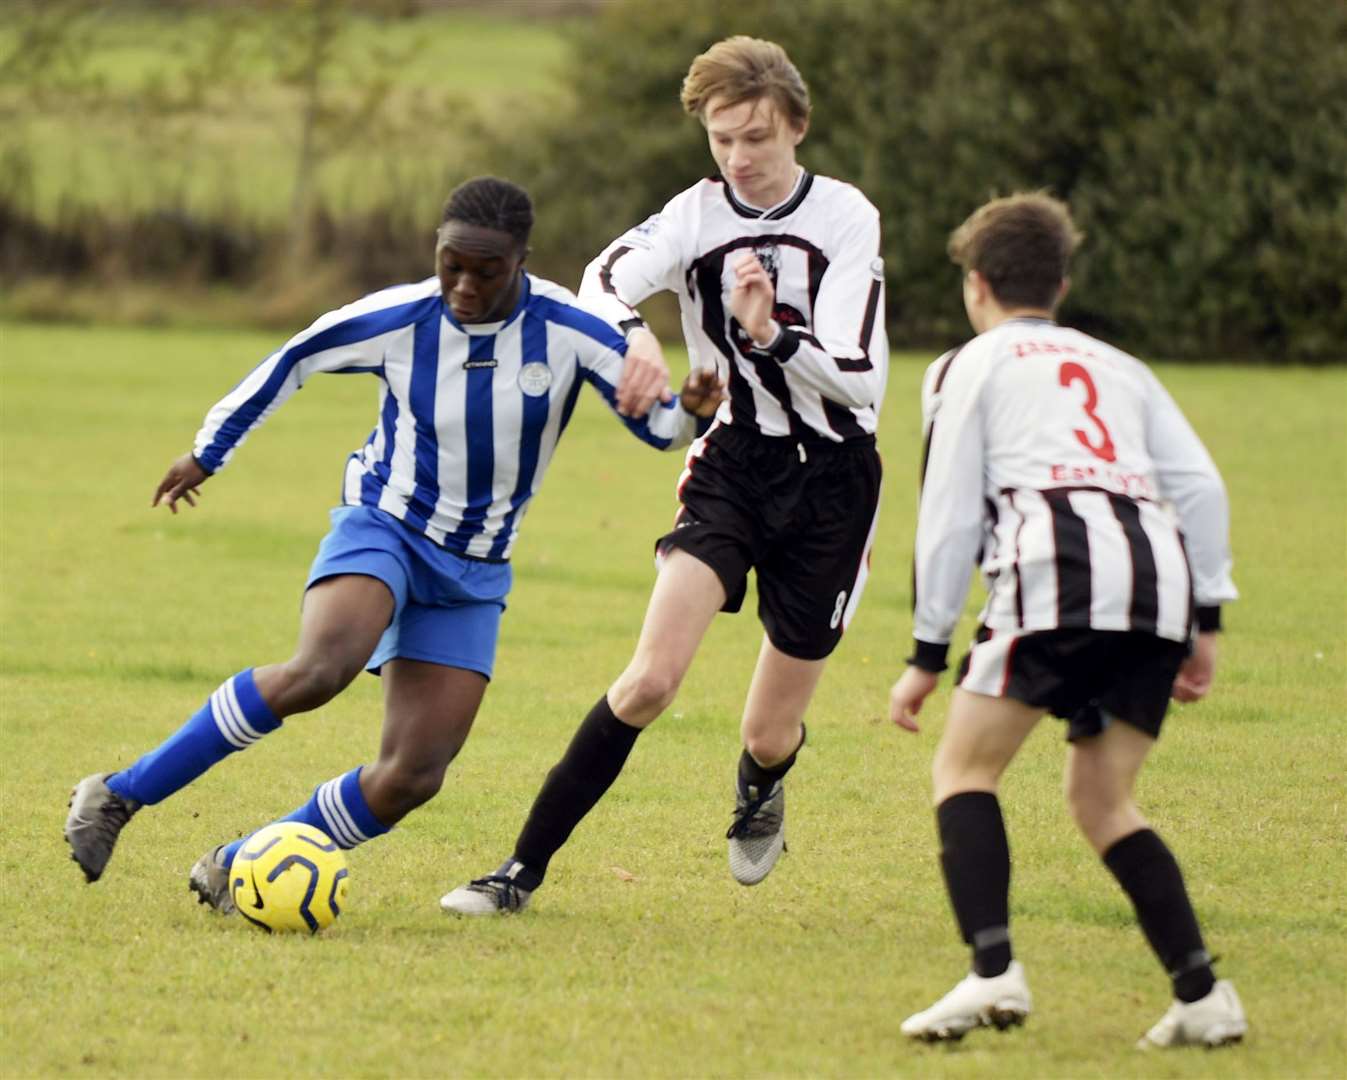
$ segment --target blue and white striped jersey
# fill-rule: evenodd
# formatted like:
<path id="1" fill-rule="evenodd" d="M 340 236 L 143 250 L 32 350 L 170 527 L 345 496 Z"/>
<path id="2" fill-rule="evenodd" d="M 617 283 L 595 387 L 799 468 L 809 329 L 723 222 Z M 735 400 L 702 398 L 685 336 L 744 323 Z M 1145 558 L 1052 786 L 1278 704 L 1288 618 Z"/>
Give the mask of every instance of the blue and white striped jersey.
<path id="1" fill-rule="evenodd" d="M 313 374 L 367 372 L 380 380 L 379 419 L 365 444 L 349 457 L 342 487 L 343 504 L 376 506 L 458 555 L 506 560 L 529 502 L 538 489 L 557 442 L 571 416 L 583 379 L 593 384 L 611 407 L 627 348 L 622 332 L 555 283 L 527 274 L 519 303 L 501 323 L 459 324 L 443 301 L 438 277 L 379 291 L 323 316 L 267 358 L 210 410 L 195 440 L 194 456 L 209 474 L 224 466 L 244 439 Z M 697 423 L 675 400 L 640 419 L 620 418 L 636 436 L 662 450 L 688 444 Z"/>

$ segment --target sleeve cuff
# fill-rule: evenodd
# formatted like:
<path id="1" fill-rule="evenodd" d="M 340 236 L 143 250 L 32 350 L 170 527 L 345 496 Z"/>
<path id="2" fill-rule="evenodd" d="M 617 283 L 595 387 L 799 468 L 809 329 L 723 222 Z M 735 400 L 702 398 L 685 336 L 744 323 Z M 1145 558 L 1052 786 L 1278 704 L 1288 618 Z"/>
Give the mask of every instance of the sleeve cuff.
<path id="1" fill-rule="evenodd" d="M 1196 611 L 1196 621 L 1198 631 L 1204 633 L 1221 631 L 1221 608 L 1218 604 L 1208 606 L 1197 606 Z"/>
<path id="2" fill-rule="evenodd" d="M 789 360 L 799 348 L 800 338 L 795 334 L 787 333 L 781 325 L 777 322 L 775 335 L 770 343 L 765 346 L 760 346 L 755 343 L 751 345 L 751 350 L 754 354 L 768 356 L 783 364 Z"/>
<path id="3" fill-rule="evenodd" d="M 218 464 L 213 467 L 208 463 L 199 455 L 194 452 L 192 456 L 197 465 L 209 476 L 214 475 L 218 468 Z"/>
<path id="4" fill-rule="evenodd" d="M 940 673 L 947 669 L 948 643 L 935 643 L 914 639 L 914 653 L 906 659 L 906 663 L 932 673 Z"/>

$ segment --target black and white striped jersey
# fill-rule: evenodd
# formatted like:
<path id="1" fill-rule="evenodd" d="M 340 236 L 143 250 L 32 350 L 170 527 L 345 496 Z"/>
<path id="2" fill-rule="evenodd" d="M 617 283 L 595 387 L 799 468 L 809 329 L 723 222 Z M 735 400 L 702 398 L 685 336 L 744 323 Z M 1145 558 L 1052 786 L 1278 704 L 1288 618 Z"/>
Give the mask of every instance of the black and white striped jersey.
<path id="1" fill-rule="evenodd" d="M 878 212 L 854 186 L 803 171 L 789 198 L 767 211 L 749 207 L 720 178 L 704 180 L 676 196 L 660 211 L 610 244 L 588 267 L 578 294 L 590 303 L 607 303 L 614 322 L 636 319 L 634 308 L 653 293 L 666 289 L 677 294 L 689 357 L 694 368 L 714 368 L 728 381 L 729 397 L 718 414 L 719 422 L 754 429 L 765 435 L 841 441 L 873 434 L 887 377 L 888 349 L 884 318 L 884 285 Z M 784 331 L 770 350 L 757 349 L 728 310 L 735 262 L 743 253 L 755 253 L 771 276 L 776 288 L 774 318 Z"/>
<path id="2" fill-rule="evenodd" d="M 972 569 L 979 562 L 989 594 L 980 621 L 993 631 L 1031 631 L 1066 628 L 1145 632 L 1181 642 L 1190 636 L 1194 604 L 1210 608 L 1235 598 L 1228 541 L 1228 508 L 1224 487 L 1211 457 L 1171 397 L 1143 362 L 1094 338 L 1044 319 L 1018 318 L 1002 323 L 930 365 L 923 388 L 926 447 L 914 566 L 914 637 L 920 642 L 947 644 L 963 609 Z"/>

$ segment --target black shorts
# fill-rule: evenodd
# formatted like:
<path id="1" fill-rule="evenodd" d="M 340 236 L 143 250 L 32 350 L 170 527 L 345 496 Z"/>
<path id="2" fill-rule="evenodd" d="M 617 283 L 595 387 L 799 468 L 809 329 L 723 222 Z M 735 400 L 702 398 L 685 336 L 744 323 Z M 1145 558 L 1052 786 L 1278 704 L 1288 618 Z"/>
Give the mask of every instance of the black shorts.
<path id="1" fill-rule="evenodd" d="M 771 437 L 718 423 L 691 447 L 679 486 L 680 508 L 674 529 L 656 541 L 660 558 L 676 547 L 693 555 L 716 571 L 728 595 L 723 610 L 734 613 L 742 607 L 749 569 L 756 569 L 760 619 L 771 643 L 783 653 L 803 660 L 823 659 L 834 650 L 858 603 L 866 579 L 878 508 L 881 468 L 873 437 L 840 443 Z"/>
<path id="2" fill-rule="evenodd" d="M 1015 699 L 1029 705 L 1042 707 L 1068 722 L 1067 739 L 1071 741 L 1099 734 L 1107 723 L 1105 713 L 1158 738 L 1175 677 L 1188 653 L 1188 645 L 1143 633 L 1071 629 L 1031 632 L 994 632 L 980 626 L 971 649 L 960 665 L 957 684 L 972 692 Z"/>

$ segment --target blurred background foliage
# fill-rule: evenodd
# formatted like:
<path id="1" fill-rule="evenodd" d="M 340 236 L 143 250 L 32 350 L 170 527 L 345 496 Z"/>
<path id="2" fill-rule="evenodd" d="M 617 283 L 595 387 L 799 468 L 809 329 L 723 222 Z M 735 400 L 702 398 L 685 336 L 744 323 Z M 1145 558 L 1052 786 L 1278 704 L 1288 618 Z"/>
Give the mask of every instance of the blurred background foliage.
<path id="1" fill-rule="evenodd" d="M 262 2 L 97 3 L 92 0 L 0 1 L 0 280 L 7 312 L 55 317 L 247 321 L 291 327 L 359 292 L 430 272 L 429 238 L 446 192 L 462 178 L 491 171 L 524 183 L 538 203 L 532 267 L 569 285 L 603 244 L 711 168 L 700 126 L 680 111 L 677 90 L 692 55 L 731 32 L 774 38 L 786 47 L 812 87 L 815 123 L 800 156 L 811 169 L 855 182 L 883 212 L 891 334 L 900 345 L 942 347 L 967 335 L 944 239 L 972 208 L 991 195 L 1043 187 L 1069 200 L 1087 236 L 1063 319 L 1154 356 L 1340 360 L 1347 333 L 1347 4 L 1308 0 L 1018 0 L 678 0 L 517 0 L 478 5 L 427 0 L 269 0 Z"/>

